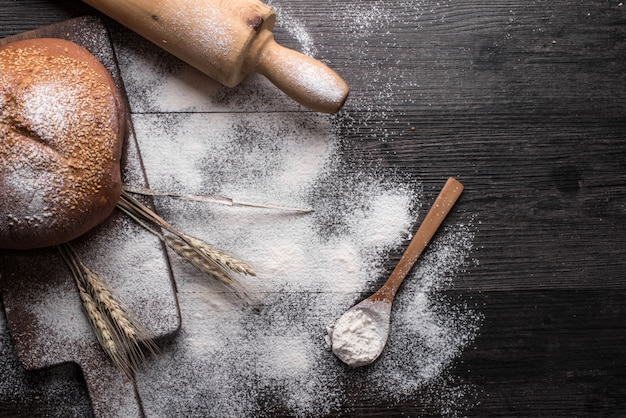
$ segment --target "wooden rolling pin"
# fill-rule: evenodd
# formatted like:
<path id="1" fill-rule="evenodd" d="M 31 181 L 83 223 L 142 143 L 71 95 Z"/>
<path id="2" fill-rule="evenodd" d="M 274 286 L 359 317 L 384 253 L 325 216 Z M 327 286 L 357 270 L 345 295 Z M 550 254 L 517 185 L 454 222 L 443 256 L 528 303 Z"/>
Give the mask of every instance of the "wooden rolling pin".
<path id="1" fill-rule="evenodd" d="M 234 87 L 252 72 L 260 73 L 293 99 L 311 110 L 328 113 L 335 113 L 341 108 L 348 95 L 348 87 L 338 74 L 322 63 L 301 53 L 283 47 L 276 43 L 272 32 L 276 18 L 275 10 L 256 0 L 83 0 L 87 3 L 228 87 Z"/>

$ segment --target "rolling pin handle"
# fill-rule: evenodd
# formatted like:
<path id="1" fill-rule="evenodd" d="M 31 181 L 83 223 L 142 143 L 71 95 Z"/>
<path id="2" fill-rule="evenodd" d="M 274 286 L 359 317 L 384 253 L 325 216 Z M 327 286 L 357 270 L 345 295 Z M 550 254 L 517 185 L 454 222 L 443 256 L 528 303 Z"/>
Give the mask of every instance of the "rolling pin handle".
<path id="1" fill-rule="evenodd" d="M 335 113 L 340 110 L 348 96 L 349 88 L 340 76 L 326 65 L 313 58 L 293 50 L 286 48 L 275 42 L 273 35 L 270 30 L 263 30 L 259 37 L 256 50 L 251 54 L 254 58 L 252 62 L 253 70 L 265 76 L 277 87 L 297 102 L 311 110 L 326 113 Z"/>

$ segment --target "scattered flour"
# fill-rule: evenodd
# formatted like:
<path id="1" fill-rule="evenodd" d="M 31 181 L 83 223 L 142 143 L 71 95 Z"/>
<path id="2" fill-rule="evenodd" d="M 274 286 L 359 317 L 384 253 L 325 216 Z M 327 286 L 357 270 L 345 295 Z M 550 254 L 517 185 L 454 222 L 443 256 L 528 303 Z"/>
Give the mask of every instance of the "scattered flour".
<path id="1" fill-rule="evenodd" d="M 349 414 L 361 399 L 380 399 L 383 403 L 407 400 L 452 414 L 463 413 L 463 399 L 471 389 L 457 383 L 447 370 L 478 333 L 482 317 L 470 306 L 447 300 L 441 293 L 452 286 L 455 277 L 471 264 L 476 227 L 472 218 L 460 211 L 458 221 L 447 222 L 407 278 L 394 303 L 389 340 L 381 357 L 372 365 L 358 369 L 347 368 L 325 347 L 324 330 L 349 308 L 376 289 L 389 273 L 390 254 L 401 250 L 417 226 L 424 198 L 420 181 L 378 169 L 369 156 L 338 132 L 346 127 L 367 126 L 378 140 L 389 140 L 385 125 L 369 126 L 369 120 L 392 120 L 395 106 L 403 104 L 395 95 L 405 75 L 390 62 L 371 63 L 367 42 L 376 38 L 393 45 L 387 28 L 396 13 L 379 0 L 364 14 L 332 1 L 328 10 L 341 44 L 360 46 L 346 50 L 362 72 L 348 75 L 357 86 L 343 113 L 336 118 L 293 111 L 293 103 L 261 78 L 252 77 L 234 89 L 224 89 L 142 41 L 124 32 L 114 33 L 119 61 L 131 104 L 134 125 L 151 187 L 167 191 L 223 194 L 240 200 L 310 207 L 316 212 L 306 215 L 246 208 L 224 207 L 160 198 L 155 199 L 159 213 L 179 228 L 251 262 L 259 277 L 249 283 L 261 294 L 261 303 L 248 307 L 175 256 L 171 259 L 177 285 L 183 325 L 180 333 L 138 376 L 139 391 L 148 417 L 189 416 L 237 417 L 252 416 L 321 416 L 334 413 Z M 323 56 L 323 40 L 312 39 L 305 30 L 306 22 L 274 2 L 279 11 L 277 33 L 294 37 L 306 54 Z M 385 86 L 373 96 L 360 96 L 359 90 Z M 0 395 L 22 391 L 6 388 L 5 379 L 0 377 Z M 416 2 L 407 2 L 407 12 L 422 13 Z M 0 352 L 5 334 L 0 320 Z M 347 387 L 359 387 L 358 395 L 346 392 Z"/>
<path id="2" fill-rule="evenodd" d="M 49 414 L 53 410 L 62 411 L 59 416 L 81 418 L 91 416 L 91 408 L 85 388 L 80 383 L 80 372 L 77 368 L 70 365 L 61 366 L 54 369 L 37 372 L 28 372 L 24 370 L 20 363 L 7 330 L 6 318 L 0 301 L 0 409 L 13 411 L 20 410 L 24 416 L 36 414 L 37 410 L 33 405 L 33 401 Z M 73 402 L 66 402 L 69 398 Z M 43 411 L 38 411 L 43 415 Z"/>
<path id="3" fill-rule="evenodd" d="M 311 416 L 349 410 L 353 405 L 343 389 L 357 378 L 363 380 L 362 395 L 392 400 L 419 394 L 423 402 L 454 409 L 454 394 L 467 390 L 441 379 L 447 368 L 476 335 L 481 318 L 469 308 L 438 299 L 438 293 L 452 285 L 453 277 L 470 264 L 474 229 L 471 219 L 447 226 L 433 242 L 397 297 L 389 341 L 379 361 L 357 372 L 346 368 L 325 346 L 324 335 L 327 325 L 335 322 L 342 313 L 380 285 L 389 272 L 385 264 L 391 251 L 399 251 L 415 229 L 423 201 L 420 183 L 375 170 L 366 161 L 359 167 L 345 165 L 344 145 L 324 116 L 296 113 L 262 114 L 219 114 L 197 113 L 172 115 L 144 114 L 133 117 L 151 187 L 191 193 L 216 193 L 242 200 L 315 208 L 314 214 L 304 215 L 255 209 L 216 206 L 157 198 L 157 210 L 179 228 L 204 239 L 252 263 L 259 277 L 251 283 L 263 294 L 261 304 L 248 309 L 176 257 L 172 261 L 183 319 L 183 333 L 140 374 L 140 392 L 149 416 L 166 416 L 178 413 L 217 416 L 269 416 L 276 414 Z M 431 390 L 450 392 L 445 400 L 432 397 Z M 202 148 L 202 153 L 184 150 L 185 143 Z"/>
<path id="4" fill-rule="evenodd" d="M 267 1 L 266 3 L 275 9 L 279 26 L 281 27 L 295 39 L 296 39 L 301 48 L 301 52 L 312 57 L 317 56 L 317 49 L 315 43 L 308 31 L 305 22 L 294 16 L 290 9 L 283 6 L 275 1 Z"/>

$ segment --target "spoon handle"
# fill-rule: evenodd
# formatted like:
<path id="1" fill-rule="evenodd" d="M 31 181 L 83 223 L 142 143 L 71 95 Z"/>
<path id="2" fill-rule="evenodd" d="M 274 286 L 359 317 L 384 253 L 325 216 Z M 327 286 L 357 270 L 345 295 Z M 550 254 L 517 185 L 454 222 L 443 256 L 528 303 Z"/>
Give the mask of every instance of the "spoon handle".
<path id="1" fill-rule="evenodd" d="M 408 246 L 397 265 L 388 279 L 378 292 L 377 291 L 370 299 L 391 302 L 396 292 L 406 276 L 442 223 L 463 191 L 463 185 L 455 179 L 450 177 L 445 184 Z"/>

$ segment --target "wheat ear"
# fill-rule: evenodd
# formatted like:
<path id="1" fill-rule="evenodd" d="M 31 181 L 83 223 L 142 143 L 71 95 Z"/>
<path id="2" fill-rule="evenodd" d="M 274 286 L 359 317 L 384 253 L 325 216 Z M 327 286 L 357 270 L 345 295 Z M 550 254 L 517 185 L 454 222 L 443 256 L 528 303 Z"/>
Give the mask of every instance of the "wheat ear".
<path id="1" fill-rule="evenodd" d="M 117 207 L 146 229 L 157 236 L 170 248 L 201 271 L 209 275 L 232 289 L 241 296 L 252 299 L 249 294 L 245 285 L 236 279 L 236 275 L 244 275 L 255 276 L 255 273 L 250 265 L 220 250 L 201 240 L 182 233 L 142 203 L 125 191 L 123 190 Z M 159 232 L 159 227 L 172 234 L 169 235 Z"/>
<path id="2" fill-rule="evenodd" d="M 112 360 L 115 365 L 130 378 L 145 358 L 143 348 L 145 348 L 154 354 L 159 350 L 144 328 L 128 315 L 99 276 L 82 263 L 74 249 L 70 244 L 64 244 L 57 247 L 63 258 L 70 269 L 74 278 L 89 322 L 103 349 Z"/>
<path id="3" fill-rule="evenodd" d="M 117 368 L 123 372 L 127 376 L 131 378 L 133 372 L 126 353 L 121 346 L 109 318 L 99 309 L 98 305 L 84 286 L 80 279 L 76 283 L 82 303 L 86 313 L 89 322 L 101 346 L 105 352 L 111 359 Z"/>
<path id="4" fill-rule="evenodd" d="M 227 274 L 225 270 L 202 254 L 195 248 L 180 239 L 170 236 L 164 236 L 164 241 L 166 245 L 179 255 L 184 258 L 201 271 L 207 273 L 226 285 L 230 285 L 233 283 L 234 279 Z"/>
<path id="5" fill-rule="evenodd" d="M 199 239 L 186 235 L 185 236 L 185 241 L 191 246 L 206 257 L 212 260 L 217 264 L 236 273 L 253 276 L 257 275 L 249 264 L 231 255 L 226 253 Z"/>
<path id="6" fill-rule="evenodd" d="M 145 358 L 143 348 L 147 349 L 152 354 L 158 353 L 158 348 L 153 340 L 143 326 L 130 317 L 97 274 L 96 274 L 83 264 L 79 264 L 84 273 L 85 280 L 88 290 L 98 305 L 110 320 L 119 336 L 119 340 L 127 354 L 129 361 L 134 369 L 137 369 L 141 363 Z"/>

